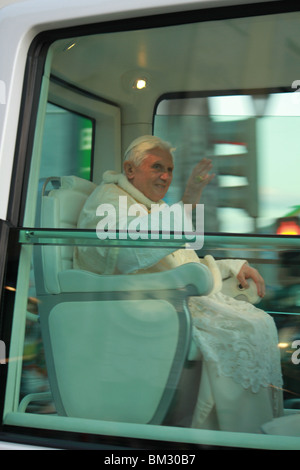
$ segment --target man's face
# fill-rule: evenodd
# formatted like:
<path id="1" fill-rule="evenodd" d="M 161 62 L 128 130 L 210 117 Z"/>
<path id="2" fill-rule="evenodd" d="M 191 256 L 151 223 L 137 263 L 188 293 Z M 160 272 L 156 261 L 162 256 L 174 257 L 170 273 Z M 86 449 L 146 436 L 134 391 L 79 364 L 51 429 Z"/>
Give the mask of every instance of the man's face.
<path id="1" fill-rule="evenodd" d="M 124 169 L 127 177 L 130 182 L 149 199 L 155 202 L 157 202 L 164 197 L 172 181 L 173 171 L 174 166 L 171 154 L 167 151 L 159 148 L 154 148 L 148 152 L 148 154 L 139 166 L 135 166 L 133 163 L 128 161 L 124 162 Z"/>

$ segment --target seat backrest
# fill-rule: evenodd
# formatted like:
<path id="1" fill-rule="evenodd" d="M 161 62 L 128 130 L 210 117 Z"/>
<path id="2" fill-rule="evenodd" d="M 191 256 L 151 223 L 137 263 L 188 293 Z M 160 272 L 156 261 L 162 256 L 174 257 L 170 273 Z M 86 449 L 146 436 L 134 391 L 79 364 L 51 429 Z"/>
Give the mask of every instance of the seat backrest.
<path id="1" fill-rule="evenodd" d="M 53 369 L 55 376 L 51 374 L 51 386 L 58 414 L 79 418 L 138 423 L 161 422 L 165 416 L 176 389 L 187 352 L 190 333 L 186 319 L 181 326 L 178 314 L 172 304 L 162 299 L 145 299 L 143 300 L 105 300 L 62 302 L 54 306 L 48 318 L 49 337 L 51 342 Z"/>
<path id="2" fill-rule="evenodd" d="M 95 184 L 87 180 L 74 176 L 64 176 L 59 178 L 55 177 L 48 178 L 44 184 L 42 192 L 41 209 L 41 218 L 40 220 L 41 228 L 62 228 L 69 229 L 76 228 L 79 215 L 82 208 L 87 198 L 92 192 L 96 188 Z M 73 268 L 73 246 L 61 246 L 57 245 L 49 246 L 43 245 L 41 251 L 44 268 L 43 273 L 44 285 L 46 290 L 53 293 L 59 293 L 58 273 L 64 270 Z M 58 187 L 55 189 L 51 188 L 52 185 Z"/>
<path id="3" fill-rule="evenodd" d="M 176 392 L 182 370 L 187 359 L 191 340 L 191 320 L 187 305 L 188 297 L 194 295 L 206 295 L 212 290 L 212 278 L 207 267 L 199 263 L 191 263 L 169 271 L 140 275 L 101 276 L 90 272 L 72 269 L 72 247 L 42 246 L 42 267 L 41 276 L 47 289 L 39 296 L 39 312 L 49 380 L 58 414 L 80 418 L 141 423 L 161 423 L 165 419 Z M 80 211 L 87 197 L 96 185 L 72 177 L 60 178 L 58 189 L 43 192 L 41 227 L 62 228 L 75 228 Z"/>

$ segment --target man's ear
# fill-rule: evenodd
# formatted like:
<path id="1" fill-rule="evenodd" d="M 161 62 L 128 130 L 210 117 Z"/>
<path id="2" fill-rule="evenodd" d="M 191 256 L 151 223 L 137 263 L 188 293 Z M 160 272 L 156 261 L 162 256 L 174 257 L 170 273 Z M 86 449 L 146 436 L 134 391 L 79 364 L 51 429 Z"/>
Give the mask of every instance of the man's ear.
<path id="1" fill-rule="evenodd" d="M 135 167 L 133 163 L 129 161 L 125 161 L 123 165 L 124 171 L 126 175 L 128 180 L 132 180 L 134 178 L 135 172 Z"/>

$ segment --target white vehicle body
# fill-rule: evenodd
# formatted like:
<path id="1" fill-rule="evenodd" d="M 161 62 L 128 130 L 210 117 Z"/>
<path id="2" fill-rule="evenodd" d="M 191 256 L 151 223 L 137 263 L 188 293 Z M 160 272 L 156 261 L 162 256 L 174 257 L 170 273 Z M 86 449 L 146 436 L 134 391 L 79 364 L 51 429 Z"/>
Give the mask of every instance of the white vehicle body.
<path id="1" fill-rule="evenodd" d="M 78 435 L 88 435 L 95 446 L 122 449 L 149 448 L 164 449 L 166 442 L 172 450 L 177 443 L 199 450 L 202 446 L 239 448 L 290 449 L 299 448 L 299 431 L 257 435 L 131 422 L 114 422 L 64 416 L 58 426 L 52 424 L 52 416 L 34 411 L 26 413 L 20 407 L 28 385 L 24 377 L 35 369 L 24 352 L 31 338 L 26 330 L 33 320 L 26 302 L 38 297 L 32 284 L 35 245 L 47 245 L 36 222 L 39 205 L 39 190 L 42 178 L 80 175 L 86 169 L 60 157 L 52 164 L 51 145 L 70 143 L 75 136 L 73 129 L 84 129 L 89 155 L 88 179 L 99 185 L 103 171 L 110 169 L 121 171 L 124 151 L 133 138 L 142 134 L 156 134 L 180 140 L 186 138 L 183 129 L 196 129 L 187 146 L 192 148 L 185 167 L 191 167 L 200 153 L 208 157 L 213 150 L 216 162 L 227 144 L 232 148 L 224 155 L 235 163 L 235 155 L 252 151 L 237 133 L 226 134 L 228 121 L 247 121 L 250 145 L 255 141 L 254 160 L 235 173 L 234 164 L 220 164 L 219 185 L 223 177 L 237 176 L 250 181 L 250 190 L 239 194 L 222 192 L 205 202 L 213 218 L 208 222 L 205 250 L 211 250 L 215 256 L 250 257 L 265 270 L 271 292 L 267 309 L 276 316 L 285 314 L 284 321 L 280 318 L 280 335 L 290 334 L 287 340 L 281 339 L 285 354 L 290 353 L 287 367 L 296 383 L 287 396 L 287 404 L 293 395 L 298 399 L 297 364 L 290 361 L 292 340 L 297 339 L 297 322 L 299 317 L 298 272 L 279 279 L 283 253 L 292 253 L 298 268 L 299 233 L 276 237 L 276 222 L 298 204 L 297 183 L 299 164 L 294 157 L 299 154 L 297 127 L 300 114 L 297 105 L 300 71 L 299 8 L 290 2 L 190 0 L 132 0 L 128 2 L 121 0 L 40 0 L 0 1 L 0 254 L 3 263 L 0 273 L 1 293 L 0 334 L 7 347 L 7 360 L 0 362 L 2 428 L 0 448 L 19 447 L 85 448 Z M 236 119 L 232 101 L 224 114 L 220 110 L 227 99 L 237 96 L 243 104 L 251 102 L 256 110 L 249 118 L 245 107 Z M 289 285 L 296 289 L 296 300 L 276 312 L 276 296 Z M 55 130 L 46 118 L 53 116 L 70 118 L 70 132 L 56 124 Z M 132 86 L 136 78 L 143 78 L 147 87 L 142 94 Z M 289 134 L 285 141 L 278 121 L 283 118 Z M 182 189 L 179 175 L 170 200 Z M 225 215 L 228 208 L 244 211 L 243 215 Z M 288 111 L 277 111 L 286 95 Z M 278 184 L 290 176 L 292 180 L 278 191 Z M 207 122 L 214 122 L 211 133 L 204 130 Z M 49 243 L 55 244 L 59 236 L 55 231 Z M 12 300 L 7 298 L 9 289 L 17 293 Z M 299 213 L 296 209 L 288 215 L 297 219 Z M 216 104 L 215 113 L 203 111 Z M 276 106 L 264 114 L 267 104 Z M 185 125 L 179 116 L 189 116 Z M 264 106 L 259 111 L 260 99 Z"/>

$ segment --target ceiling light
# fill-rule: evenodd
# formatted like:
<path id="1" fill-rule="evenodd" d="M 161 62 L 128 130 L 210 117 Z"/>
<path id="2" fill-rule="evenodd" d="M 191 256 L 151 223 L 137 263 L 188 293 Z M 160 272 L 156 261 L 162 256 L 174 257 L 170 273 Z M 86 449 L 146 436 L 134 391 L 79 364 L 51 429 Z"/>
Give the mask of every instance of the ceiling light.
<path id="1" fill-rule="evenodd" d="M 153 80 L 148 71 L 143 70 L 139 69 L 134 69 L 132 70 L 127 70 L 121 77 L 121 81 L 124 91 L 131 93 L 143 93 L 147 91 L 152 86 Z"/>
<path id="2" fill-rule="evenodd" d="M 138 90 L 141 90 L 146 88 L 147 87 L 147 83 L 146 79 L 142 78 L 139 78 L 135 80 L 133 87 L 134 88 Z"/>
<path id="3" fill-rule="evenodd" d="M 64 50 L 65 52 L 70 50 L 77 44 L 75 43 L 77 42 L 73 41 L 69 43 L 65 46 Z"/>

